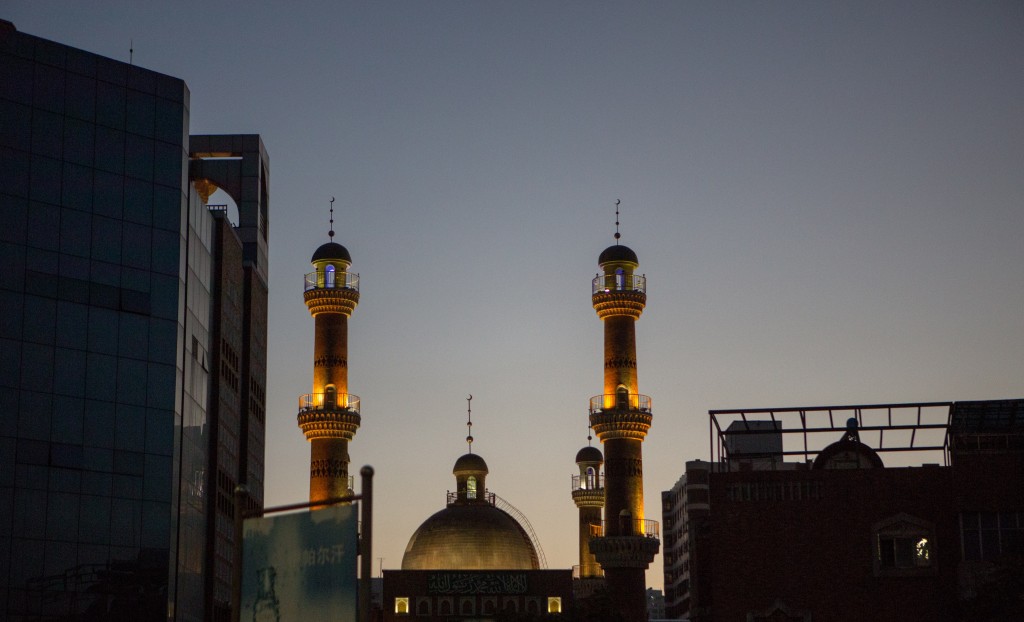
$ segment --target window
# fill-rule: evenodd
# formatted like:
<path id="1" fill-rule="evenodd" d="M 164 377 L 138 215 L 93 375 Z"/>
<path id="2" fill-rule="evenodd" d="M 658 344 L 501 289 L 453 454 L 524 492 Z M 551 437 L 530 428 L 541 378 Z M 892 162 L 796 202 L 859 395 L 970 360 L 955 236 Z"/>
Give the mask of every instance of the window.
<path id="1" fill-rule="evenodd" d="M 428 599 L 419 599 L 417 606 L 417 615 L 424 617 L 430 615 L 430 603 Z"/>
<path id="2" fill-rule="evenodd" d="M 407 615 L 409 612 L 409 597 L 395 597 L 395 613 L 401 615 Z"/>
<path id="3" fill-rule="evenodd" d="M 329 264 L 326 268 L 325 273 L 325 288 L 335 288 L 335 267 Z"/>
<path id="4" fill-rule="evenodd" d="M 597 488 L 596 479 L 596 470 L 592 467 L 587 467 L 586 472 L 586 479 L 585 484 L 583 487 L 587 489 L 593 489 Z"/>
<path id="5" fill-rule="evenodd" d="M 467 499 L 477 499 L 477 481 L 475 476 L 470 476 L 467 478 L 467 482 L 466 493 Z"/>
<path id="6" fill-rule="evenodd" d="M 561 597 L 548 597 L 547 602 L 547 613 L 561 613 Z"/>
<path id="7" fill-rule="evenodd" d="M 972 561 L 992 561 L 1004 555 L 1024 555 L 1024 512 L 965 512 L 960 516 L 963 560 Z"/>
<path id="8" fill-rule="evenodd" d="M 876 576 L 910 576 L 934 573 L 935 560 L 933 530 L 930 524 L 909 515 L 902 513 L 878 523 L 874 527 L 874 539 L 876 549 L 874 553 L 874 567 Z"/>

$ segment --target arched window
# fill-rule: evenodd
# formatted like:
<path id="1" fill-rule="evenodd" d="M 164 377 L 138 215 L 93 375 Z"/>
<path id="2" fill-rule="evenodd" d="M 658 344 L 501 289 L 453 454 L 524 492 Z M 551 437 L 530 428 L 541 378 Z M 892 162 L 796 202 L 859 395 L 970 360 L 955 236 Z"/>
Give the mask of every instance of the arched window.
<path id="1" fill-rule="evenodd" d="M 467 499 L 477 499 L 477 482 L 476 477 L 471 475 L 467 477 L 466 492 Z"/>
<path id="2" fill-rule="evenodd" d="M 474 613 L 473 600 L 467 598 L 462 601 L 461 606 L 461 615 L 473 615 Z"/>
<path id="3" fill-rule="evenodd" d="M 620 385 L 616 390 L 616 408 L 621 409 L 628 409 L 629 405 L 629 398 L 628 389 L 624 385 Z"/>
<path id="4" fill-rule="evenodd" d="M 409 601 L 408 597 L 396 597 L 395 600 L 395 613 L 401 615 L 405 615 L 409 613 Z"/>
<path id="5" fill-rule="evenodd" d="M 335 288 L 335 267 L 330 264 L 326 266 L 325 273 L 325 288 Z"/>
<path id="6" fill-rule="evenodd" d="M 625 289 L 625 279 L 624 270 L 621 268 L 617 268 L 615 271 L 615 290 L 621 290 Z"/>
<path id="7" fill-rule="evenodd" d="M 422 616 L 430 616 L 430 611 L 429 602 L 424 599 L 420 599 L 417 606 L 417 615 Z"/>
<path id="8" fill-rule="evenodd" d="M 547 613 L 561 613 L 561 597 L 548 597 L 547 601 L 548 601 Z"/>
<path id="9" fill-rule="evenodd" d="M 586 472 L 586 478 L 585 489 L 592 489 L 597 488 L 596 481 L 596 470 L 592 467 L 587 467 Z"/>
<path id="10" fill-rule="evenodd" d="M 337 393 L 335 385 L 328 385 L 325 389 L 324 402 L 324 408 L 330 410 L 335 409 L 337 404 Z"/>
<path id="11" fill-rule="evenodd" d="M 450 600 L 446 599 L 439 602 L 439 611 L 440 615 L 445 616 L 452 614 L 452 605 Z"/>

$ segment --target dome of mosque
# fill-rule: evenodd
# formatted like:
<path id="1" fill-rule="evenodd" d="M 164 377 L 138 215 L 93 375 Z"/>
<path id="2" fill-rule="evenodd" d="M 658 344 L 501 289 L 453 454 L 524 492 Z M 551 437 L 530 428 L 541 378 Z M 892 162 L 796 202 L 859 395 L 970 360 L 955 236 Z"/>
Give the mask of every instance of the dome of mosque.
<path id="1" fill-rule="evenodd" d="M 335 242 L 331 241 L 320 246 L 313 255 L 311 261 L 315 262 L 323 260 L 337 260 L 351 263 L 351 257 L 348 250 L 343 246 Z"/>
<path id="2" fill-rule="evenodd" d="M 485 501 L 452 504 L 431 516 L 414 532 L 407 546 L 402 562 L 401 570 L 528 570 L 540 568 L 538 556 L 529 536 L 520 524 L 509 514 Z"/>
<path id="3" fill-rule="evenodd" d="M 575 461 L 576 463 L 591 462 L 603 462 L 603 457 L 601 452 L 597 447 L 588 446 L 583 448 L 577 453 Z"/>
<path id="4" fill-rule="evenodd" d="M 461 474 L 480 473 L 487 474 L 489 471 L 486 463 L 482 457 L 476 454 L 468 453 L 460 457 L 456 462 L 453 468 L 453 474 L 457 475 Z"/>
<path id="5" fill-rule="evenodd" d="M 610 262 L 626 262 L 639 265 L 638 257 L 633 250 L 626 246 L 617 244 L 607 247 L 599 256 L 598 264 L 603 265 Z"/>

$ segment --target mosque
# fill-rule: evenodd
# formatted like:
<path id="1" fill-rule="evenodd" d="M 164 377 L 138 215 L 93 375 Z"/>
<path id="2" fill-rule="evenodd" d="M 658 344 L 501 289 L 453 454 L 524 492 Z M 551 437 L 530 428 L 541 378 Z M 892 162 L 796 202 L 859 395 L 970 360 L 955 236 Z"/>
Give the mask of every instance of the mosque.
<path id="1" fill-rule="evenodd" d="M 604 329 L 603 393 L 589 399 L 589 424 L 605 450 L 587 445 L 575 456 L 579 474 L 573 476 L 572 499 L 579 512 L 579 563 L 574 569 L 549 569 L 527 518 L 485 486 L 489 468 L 483 457 L 472 452 L 472 434 L 467 435 L 469 451 L 454 462 L 455 492 L 448 493 L 445 507 L 427 518 L 410 537 L 400 570 L 383 570 L 382 620 L 496 620 L 515 616 L 561 618 L 577 612 L 582 619 L 619 619 L 636 622 L 647 619 L 645 572 L 660 546 L 657 522 L 644 518 L 641 446 L 652 422 L 651 399 L 638 393 L 635 326 L 646 304 L 646 277 L 635 273 L 640 264 L 635 251 L 619 243 L 617 208 L 615 242 L 598 256 L 599 273 L 592 280 L 592 303 Z M 359 276 L 351 271 L 352 256 L 334 239 L 333 212 L 330 239 L 312 254 L 313 272 L 306 275 L 304 298 L 315 324 L 313 391 L 299 398 L 298 424 L 310 444 L 310 502 L 328 501 L 347 495 L 351 489 L 348 448 L 361 423 L 358 397 L 348 393 L 347 323 L 359 300 Z M 593 607 L 597 600 L 605 604 L 603 613 Z"/>

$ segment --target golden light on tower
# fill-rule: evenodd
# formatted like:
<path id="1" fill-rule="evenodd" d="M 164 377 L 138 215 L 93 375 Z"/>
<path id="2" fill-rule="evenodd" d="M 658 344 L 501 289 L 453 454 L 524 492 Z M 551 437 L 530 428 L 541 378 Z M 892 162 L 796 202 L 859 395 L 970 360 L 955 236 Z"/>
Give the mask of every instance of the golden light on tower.
<path id="1" fill-rule="evenodd" d="M 359 397 L 348 393 L 348 320 L 359 301 L 359 275 L 350 272 L 351 256 L 345 247 L 333 241 L 333 201 L 332 197 L 330 241 L 317 248 L 311 259 L 314 271 L 304 276 L 304 300 L 315 322 L 314 357 L 312 392 L 299 397 L 298 425 L 311 445 L 310 474 L 310 501 L 322 501 L 348 495 L 350 490 L 348 443 L 352 440 L 361 423 Z"/>

